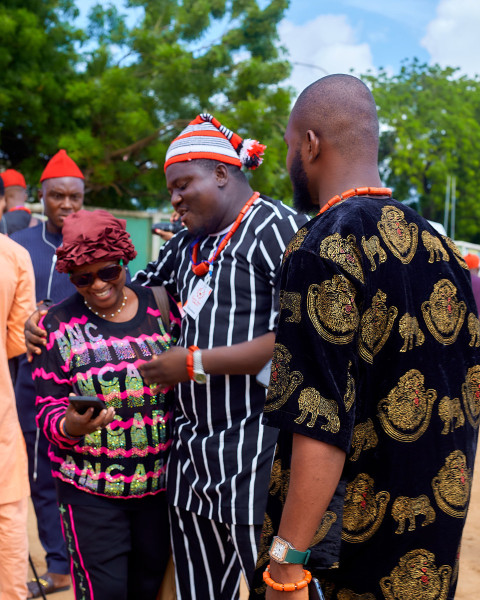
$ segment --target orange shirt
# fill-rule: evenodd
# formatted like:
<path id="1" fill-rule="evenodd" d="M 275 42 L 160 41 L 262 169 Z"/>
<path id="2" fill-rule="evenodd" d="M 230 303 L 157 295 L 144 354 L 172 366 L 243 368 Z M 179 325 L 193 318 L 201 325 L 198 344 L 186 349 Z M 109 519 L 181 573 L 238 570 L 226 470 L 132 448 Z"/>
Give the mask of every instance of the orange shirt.
<path id="1" fill-rule="evenodd" d="M 22 246 L 0 234 L 0 272 L 1 276 L 0 293 L 0 504 L 15 502 L 29 495 L 27 459 L 25 444 L 18 420 L 13 387 L 8 366 L 9 359 L 25 352 L 24 323 L 35 307 L 34 282 L 34 274 L 29 254 Z"/>

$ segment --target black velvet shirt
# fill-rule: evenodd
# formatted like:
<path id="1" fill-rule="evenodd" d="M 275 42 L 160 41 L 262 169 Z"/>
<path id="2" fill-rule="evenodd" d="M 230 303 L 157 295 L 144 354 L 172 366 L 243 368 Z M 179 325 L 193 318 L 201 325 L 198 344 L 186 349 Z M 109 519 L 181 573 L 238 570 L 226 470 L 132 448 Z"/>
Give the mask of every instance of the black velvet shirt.
<path id="1" fill-rule="evenodd" d="M 281 286 L 281 309 L 269 393 L 265 409 L 265 423 L 281 430 L 274 462 L 258 565 L 251 597 L 262 597 L 265 589 L 260 575 L 269 559 L 267 552 L 278 525 L 288 486 L 292 433 L 298 433 L 338 447 L 348 453 L 341 480 L 314 539 L 308 567 L 321 579 L 327 600 L 452 600 L 457 580 L 460 543 L 470 495 L 480 412 L 480 327 L 466 264 L 452 241 L 439 235 L 418 213 L 393 200 L 357 196 L 334 206 L 299 230 L 285 252 Z"/>

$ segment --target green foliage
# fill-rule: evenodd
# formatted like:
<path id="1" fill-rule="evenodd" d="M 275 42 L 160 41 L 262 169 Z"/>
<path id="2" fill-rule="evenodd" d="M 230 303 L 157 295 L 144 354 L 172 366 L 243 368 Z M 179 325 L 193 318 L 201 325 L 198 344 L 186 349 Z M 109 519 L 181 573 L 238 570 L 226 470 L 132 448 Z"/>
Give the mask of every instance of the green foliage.
<path id="1" fill-rule="evenodd" d="M 0 68 L 10 76 L 0 91 L 1 152 L 0 163 L 22 170 L 31 182 L 37 181 L 46 159 L 63 146 L 86 174 L 89 204 L 132 209 L 131 199 L 135 198 L 141 208 L 168 203 L 163 170 L 165 152 L 171 139 L 199 112 L 208 111 L 242 136 L 256 138 L 268 146 L 263 166 L 252 175 L 252 184 L 264 193 L 286 199 L 292 195 L 284 164 L 283 134 L 289 114 L 291 91 L 279 85 L 289 75 L 290 67 L 278 47 L 277 26 L 288 4 L 288 0 L 243 0 L 130 0 L 127 5 L 139 16 L 135 24 L 112 4 L 99 3 L 91 9 L 86 34 L 71 27 L 76 12 L 74 5 L 66 0 L 48 0 L 44 2 L 4 2 L 0 10 Z"/>
<path id="2" fill-rule="evenodd" d="M 398 75 L 390 76 L 383 70 L 376 76 L 368 76 L 378 108 L 381 125 L 380 160 L 384 181 L 394 188 L 395 197 L 401 201 L 417 196 L 420 204 L 416 207 L 425 217 L 443 223 L 446 185 L 448 175 L 456 176 L 457 196 L 455 238 L 480 243 L 480 205 L 476 193 L 480 186 L 480 80 L 460 77 L 456 69 L 428 66 L 415 61 L 403 65 Z"/>

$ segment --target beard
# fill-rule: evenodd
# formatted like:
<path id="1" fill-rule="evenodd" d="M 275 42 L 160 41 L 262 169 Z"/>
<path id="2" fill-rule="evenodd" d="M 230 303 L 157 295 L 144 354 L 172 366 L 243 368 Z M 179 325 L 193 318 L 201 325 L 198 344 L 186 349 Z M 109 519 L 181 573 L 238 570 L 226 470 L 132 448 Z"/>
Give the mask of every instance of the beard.
<path id="1" fill-rule="evenodd" d="M 306 213 L 316 211 L 318 208 L 311 195 L 308 186 L 308 178 L 303 166 L 301 156 L 299 151 L 297 151 L 294 156 L 291 166 L 290 173 L 290 177 L 293 188 L 293 199 L 295 210 Z"/>

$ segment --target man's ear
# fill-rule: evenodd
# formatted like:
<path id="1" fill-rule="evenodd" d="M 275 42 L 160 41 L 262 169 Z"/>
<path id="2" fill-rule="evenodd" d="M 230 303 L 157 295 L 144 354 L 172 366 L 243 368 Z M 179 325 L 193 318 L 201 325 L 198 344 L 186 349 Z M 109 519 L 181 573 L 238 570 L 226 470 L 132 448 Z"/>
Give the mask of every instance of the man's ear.
<path id="1" fill-rule="evenodd" d="M 215 176 L 217 184 L 219 187 L 223 187 L 228 183 L 229 175 L 228 169 L 226 165 L 223 163 L 218 163 L 215 168 Z"/>
<path id="2" fill-rule="evenodd" d="M 37 191 L 37 196 L 39 201 L 43 203 L 43 192 L 41 188 L 40 187 Z"/>
<path id="3" fill-rule="evenodd" d="M 308 157 L 309 162 L 313 162 L 317 159 L 320 154 L 320 140 L 317 134 L 312 130 L 308 130 L 306 134 L 307 139 L 307 143 Z"/>

